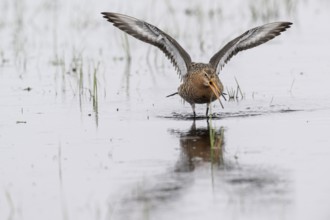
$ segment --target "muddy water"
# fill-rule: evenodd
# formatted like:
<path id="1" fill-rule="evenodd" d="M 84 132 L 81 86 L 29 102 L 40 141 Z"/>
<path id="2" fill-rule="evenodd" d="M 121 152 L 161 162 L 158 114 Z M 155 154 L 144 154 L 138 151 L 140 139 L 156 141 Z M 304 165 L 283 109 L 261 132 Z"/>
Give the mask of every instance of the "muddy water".
<path id="1" fill-rule="evenodd" d="M 0 3 L 3 12 L 0 16 L 0 219 L 271 219 L 330 219 L 330 181 L 328 173 L 330 153 L 330 91 L 328 87 L 330 64 L 329 30 L 328 25 L 330 5 L 325 1 L 234 1 L 229 2 L 207 1 L 124 2 L 106 1 L 93 4 L 88 1 L 40 1 L 30 2 L 4 1 Z M 170 64 L 158 50 L 126 37 L 101 18 L 100 11 L 117 11 L 147 20 L 165 30 L 177 39 L 195 60 L 206 61 L 224 43 L 249 28 L 274 20 L 288 20 L 294 23 L 292 28 L 268 44 L 235 56 L 224 68 L 220 77 L 228 90 L 236 89 L 236 77 L 244 94 L 244 99 L 224 102 L 224 110 L 217 102 L 212 107 L 213 118 L 208 121 L 204 118 L 205 106 L 197 106 L 198 120 L 193 120 L 190 106 L 181 102 L 179 97 L 164 98 L 175 91 L 179 84 L 178 78 Z"/>

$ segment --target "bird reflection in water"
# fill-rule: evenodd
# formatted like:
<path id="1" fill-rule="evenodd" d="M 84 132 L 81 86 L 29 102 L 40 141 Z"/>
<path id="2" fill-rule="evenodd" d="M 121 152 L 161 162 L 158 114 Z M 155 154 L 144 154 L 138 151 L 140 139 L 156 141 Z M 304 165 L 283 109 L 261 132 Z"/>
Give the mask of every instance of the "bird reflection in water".
<path id="1" fill-rule="evenodd" d="M 180 149 L 181 151 L 180 158 L 176 165 L 175 170 L 177 172 L 188 172 L 193 171 L 196 167 L 205 163 L 206 162 L 210 163 L 219 167 L 224 167 L 224 160 L 223 156 L 224 148 L 224 130 L 223 126 L 218 129 L 213 127 L 211 123 L 207 121 L 207 127 L 196 128 L 195 120 L 191 127 L 188 131 L 182 131 L 173 129 L 169 131 L 172 133 L 179 136 L 180 140 Z"/>

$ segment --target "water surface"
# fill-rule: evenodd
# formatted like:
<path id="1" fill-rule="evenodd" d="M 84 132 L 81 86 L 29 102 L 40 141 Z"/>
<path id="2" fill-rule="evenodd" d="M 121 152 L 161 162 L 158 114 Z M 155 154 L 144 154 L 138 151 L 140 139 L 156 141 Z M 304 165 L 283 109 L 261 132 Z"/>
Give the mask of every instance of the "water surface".
<path id="1" fill-rule="evenodd" d="M 168 1 L 160 2 L 148 1 L 101 1 L 96 4 L 88 1 L 52 1 L 40 0 L 31 2 L 17 1 L 1 1 L 0 22 L 0 219 L 271 219 L 329 219 L 330 189 L 329 166 L 330 92 L 328 88 L 330 47 L 328 43 L 330 32 L 328 26 L 330 4 L 326 1 L 230 1 Z M 244 94 L 244 99 L 224 102 L 224 110 L 217 102 L 212 107 L 212 120 L 204 118 L 205 106 L 197 106 L 198 119 L 193 121 L 191 107 L 177 96 L 164 98 L 175 91 L 180 83 L 174 69 L 164 55 L 156 49 L 124 35 L 105 21 L 100 14 L 101 11 L 116 11 L 146 20 L 158 26 L 178 40 L 196 61 L 206 61 L 225 43 L 248 29 L 264 23 L 279 20 L 291 21 L 295 25 L 279 37 L 264 45 L 239 54 L 226 65 L 220 76 L 227 90 L 236 89 L 236 78 Z"/>

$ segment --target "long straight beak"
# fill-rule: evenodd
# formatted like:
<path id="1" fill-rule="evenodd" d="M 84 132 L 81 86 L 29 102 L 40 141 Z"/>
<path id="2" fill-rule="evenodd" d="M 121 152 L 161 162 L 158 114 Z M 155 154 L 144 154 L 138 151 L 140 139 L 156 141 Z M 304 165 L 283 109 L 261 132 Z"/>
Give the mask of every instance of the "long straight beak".
<path id="1" fill-rule="evenodd" d="M 211 89 L 219 101 L 220 104 L 223 109 L 224 107 L 220 99 L 221 92 L 217 85 L 215 85 L 217 84 L 213 82 L 213 81 L 212 79 L 209 83 Z"/>

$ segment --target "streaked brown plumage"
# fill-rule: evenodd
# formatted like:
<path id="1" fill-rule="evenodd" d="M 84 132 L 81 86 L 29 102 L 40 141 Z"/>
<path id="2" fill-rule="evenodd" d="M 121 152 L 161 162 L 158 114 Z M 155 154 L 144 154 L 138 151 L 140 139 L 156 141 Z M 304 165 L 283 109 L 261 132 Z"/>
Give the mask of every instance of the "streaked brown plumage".
<path id="1" fill-rule="evenodd" d="M 189 55 L 180 45 L 177 41 L 156 27 L 144 21 L 121 14 L 108 12 L 102 12 L 103 16 L 116 27 L 140 40 L 153 45 L 157 47 L 165 53 L 177 70 L 183 83 L 178 87 L 178 92 L 171 95 L 179 94 L 185 101 L 191 104 L 195 117 L 195 104 L 207 104 L 206 116 L 208 116 L 208 111 L 210 103 L 218 99 L 221 105 L 220 98 L 223 92 L 223 86 L 218 76 L 223 66 L 235 55 L 239 52 L 247 49 L 255 47 L 272 39 L 291 26 L 292 22 L 276 22 L 267 24 L 251 29 L 229 42 L 210 59 L 209 63 L 198 63 L 192 62 Z"/>

